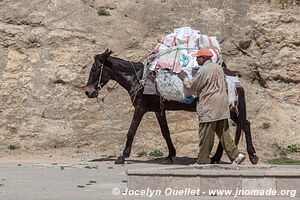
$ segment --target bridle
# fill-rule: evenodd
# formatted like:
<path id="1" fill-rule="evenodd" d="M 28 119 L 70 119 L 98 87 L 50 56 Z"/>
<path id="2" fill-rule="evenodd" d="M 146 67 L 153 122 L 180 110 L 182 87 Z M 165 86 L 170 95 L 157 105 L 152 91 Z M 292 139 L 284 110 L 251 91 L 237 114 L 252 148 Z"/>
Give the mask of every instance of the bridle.
<path id="1" fill-rule="evenodd" d="M 102 88 L 101 83 L 101 79 L 104 65 L 104 63 L 101 63 L 100 70 L 100 74 L 97 86 L 97 91 L 100 91 Z"/>
<path id="2" fill-rule="evenodd" d="M 100 108 L 107 116 L 112 123 L 113 125 L 114 123 L 111 117 L 105 110 L 103 107 L 102 102 L 104 102 L 104 99 L 117 87 L 115 86 L 119 83 L 116 82 L 112 89 L 108 91 L 108 92 L 105 96 L 101 98 L 97 97 L 97 102 Z M 133 102 L 134 102 L 138 92 L 144 87 L 144 86 L 139 78 L 135 69 L 132 63 L 131 64 L 134 70 L 136 76 L 140 84 L 139 85 L 138 89 L 131 95 L 130 94 L 131 99 L 133 96 Z M 102 88 L 103 87 L 101 83 L 102 74 L 103 74 L 104 63 L 101 63 L 100 70 L 100 74 L 99 79 L 97 85 L 97 91 L 100 91 Z"/>
<path id="3" fill-rule="evenodd" d="M 111 92 L 109 92 L 102 98 L 97 97 L 96 103 L 97 102 L 100 108 L 107 116 L 112 123 L 113 125 L 114 123 L 112 119 L 108 113 L 106 112 L 101 103 L 102 102 L 104 102 L 104 100 L 108 95 Z M 101 63 L 100 69 L 100 73 L 99 80 L 97 86 L 97 91 L 100 91 L 102 88 L 101 84 L 101 80 L 104 64 L 105 63 Z"/>
<path id="4" fill-rule="evenodd" d="M 101 63 L 100 70 L 100 74 L 97 86 L 97 90 L 98 92 L 102 89 L 101 80 L 102 75 L 104 66 L 104 63 Z M 104 100 L 110 93 L 113 89 L 115 89 L 115 88 L 117 84 L 117 82 L 116 82 L 112 89 L 112 90 L 108 91 L 108 92 L 105 96 L 101 98 L 97 97 L 97 102 L 101 101 L 104 102 Z"/>

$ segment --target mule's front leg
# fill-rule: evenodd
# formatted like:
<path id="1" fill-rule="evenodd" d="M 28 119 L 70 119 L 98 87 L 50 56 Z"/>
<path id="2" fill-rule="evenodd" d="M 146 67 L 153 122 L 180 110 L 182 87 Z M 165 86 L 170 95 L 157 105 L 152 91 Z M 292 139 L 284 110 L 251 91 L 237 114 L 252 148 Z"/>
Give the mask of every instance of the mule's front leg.
<path id="1" fill-rule="evenodd" d="M 173 163 L 173 159 L 172 158 L 176 156 L 176 151 L 172 142 L 170 135 L 170 133 L 167 122 L 165 111 L 163 110 L 164 111 L 156 112 L 155 113 L 157 118 L 160 125 L 161 131 L 164 138 L 167 144 L 169 150 L 169 154 L 164 161 L 164 164 L 171 164 Z"/>
<path id="2" fill-rule="evenodd" d="M 125 147 L 123 151 L 123 155 L 118 157 L 118 158 L 115 162 L 115 164 L 124 164 L 125 160 L 125 158 L 127 158 L 130 156 L 131 150 L 132 145 L 134 137 L 136 133 L 138 127 L 144 114 L 145 114 L 145 109 L 138 107 L 136 107 L 133 118 L 131 123 L 130 128 L 127 134 L 127 139 Z"/>

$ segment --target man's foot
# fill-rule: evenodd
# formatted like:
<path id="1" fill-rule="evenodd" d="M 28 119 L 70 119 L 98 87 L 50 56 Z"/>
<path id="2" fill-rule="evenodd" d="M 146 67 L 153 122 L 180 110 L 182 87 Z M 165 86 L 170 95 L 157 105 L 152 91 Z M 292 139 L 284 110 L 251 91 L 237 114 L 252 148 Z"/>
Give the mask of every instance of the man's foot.
<path id="1" fill-rule="evenodd" d="M 235 160 L 234 160 L 232 164 L 240 164 L 244 161 L 246 157 L 245 154 L 241 153 L 239 153 Z"/>

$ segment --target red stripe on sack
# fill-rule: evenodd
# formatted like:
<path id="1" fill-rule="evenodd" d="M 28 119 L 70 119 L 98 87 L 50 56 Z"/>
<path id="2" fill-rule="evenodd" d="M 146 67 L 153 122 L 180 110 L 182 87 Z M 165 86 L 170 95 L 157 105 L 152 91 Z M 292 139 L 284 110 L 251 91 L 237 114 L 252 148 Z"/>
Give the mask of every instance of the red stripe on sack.
<path id="1" fill-rule="evenodd" d="M 220 57 L 218 51 L 214 48 L 212 48 L 212 49 L 216 55 L 217 57 L 217 63 L 219 61 Z"/>
<path id="2" fill-rule="evenodd" d="M 207 36 L 208 38 L 209 44 L 212 48 L 213 46 L 213 44 L 211 38 Z"/>
<path id="3" fill-rule="evenodd" d="M 187 43 L 187 51 L 189 54 L 189 48 L 188 50 L 189 44 L 188 46 L 190 39 L 191 36 L 187 36 L 186 45 Z"/>
<path id="4" fill-rule="evenodd" d="M 176 36 L 174 36 L 173 41 L 173 46 L 176 46 Z"/>
<path id="5" fill-rule="evenodd" d="M 165 38 L 166 37 L 164 37 L 161 42 L 163 44 L 164 44 Z"/>
<path id="6" fill-rule="evenodd" d="M 199 48 L 199 39 L 198 37 L 195 41 L 195 45 L 194 48 Z"/>
<path id="7" fill-rule="evenodd" d="M 219 61 L 220 57 L 219 53 L 218 52 L 214 47 L 212 41 L 210 37 L 209 38 L 208 36 L 209 44 L 212 48 L 212 50 L 213 50 L 217 57 L 217 63 Z"/>
<path id="8" fill-rule="evenodd" d="M 159 43 L 157 46 L 156 51 L 159 52 L 160 48 L 160 47 L 162 44 L 163 43 Z"/>

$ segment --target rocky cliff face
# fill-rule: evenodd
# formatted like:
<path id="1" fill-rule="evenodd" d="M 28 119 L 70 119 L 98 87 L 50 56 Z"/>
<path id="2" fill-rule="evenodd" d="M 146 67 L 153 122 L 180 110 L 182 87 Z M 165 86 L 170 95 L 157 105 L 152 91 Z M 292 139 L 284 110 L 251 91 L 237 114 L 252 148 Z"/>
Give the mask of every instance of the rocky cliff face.
<path id="1" fill-rule="evenodd" d="M 103 0 L 75 0 L 71 2 L 66 0 L 24 0 L 15 2 L 0 0 L 0 7 L 0 132 L 0 149 L 7 150 L 7 145 L 16 145 L 20 151 L 49 150 L 56 148 L 67 154 L 78 152 L 72 148 L 84 147 L 85 151 L 101 154 L 120 154 L 126 139 L 126 134 L 130 124 L 133 109 L 126 91 L 120 86 L 110 92 L 105 101 L 100 104 L 86 97 L 83 91 L 94 56 L 108 48 L 114 51 L 113 55 L 128 60 L 143 61 L 158 40 L 177 27 L 189 26 L 202 31 L 205 35 L 217 36 L 222 43 L 223 55 L 230 68 L 241 71 L 243 85 L 246 90 L 248 116 L 252 124 L 253 139 L 259 155 L 264 158 L 272 155 L 271 144 L 276 143 L 285 145 L 294 143 L 299 144 L 300 138 L 299 130 L 300 78 L 299 24 L 300 18 L 298 4 L 282 10 L 276 2 L 269 3 L 261 2 L 222 0 L 200 1 L 136 0 L 113 1 Z M 197 123 L 195 114 L 180 112 L 169 112 L 168 117 L 171 133 L 179 155 L 192 156 L 197 155 Z M 148 112 L 142 122 L 134 142 L 133 153 L 158 149 L 167 150 L 154 115 Z M 109 12 L 109 16 L 102 15 L 100 11 Z M 106 90 L 102 91 L 103 96 L 110 91 Z M 107 88 L 110 89 L 114 83 L 109 83 Z M 244 140 L 240 148 L 245 148 Z M 269 124 L 267 128 L 262 124 Z"/>

